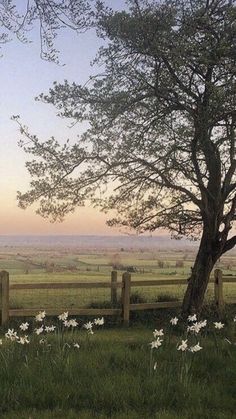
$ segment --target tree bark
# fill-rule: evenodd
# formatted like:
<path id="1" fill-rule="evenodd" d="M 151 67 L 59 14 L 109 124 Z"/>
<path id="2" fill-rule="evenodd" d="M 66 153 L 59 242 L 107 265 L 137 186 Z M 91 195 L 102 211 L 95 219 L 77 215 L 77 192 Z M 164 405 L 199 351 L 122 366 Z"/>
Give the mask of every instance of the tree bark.
<path id="1" fill-rule="evenodd" d="M 182 308 L 182 313 L 184 316 L 193 313 L 200 313 L 203 303 L 205 294 L 209 280 L 211 272 L 215 264 L 222 254 L 217 245 L 218 241 L 215 235 L 210 235 L 209 229 L 207 227 L 203 233 L 198 252 L 196 258 L 188 284 L 187 289 L 184 296 Z"/>

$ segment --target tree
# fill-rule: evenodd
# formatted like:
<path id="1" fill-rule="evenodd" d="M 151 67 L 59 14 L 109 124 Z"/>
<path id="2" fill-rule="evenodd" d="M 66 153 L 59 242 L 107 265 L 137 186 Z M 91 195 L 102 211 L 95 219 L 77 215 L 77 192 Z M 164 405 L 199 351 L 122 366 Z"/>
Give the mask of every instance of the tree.
<path id="1" fill-rule="evenodd" d="M 59 52 L 54 44 L 59 30 L 63 28 L 68 28 L 79 32 L 85 30 L 92 25 L 93 17 L 94 13 L 93 8 L 92 1 L 80 0 L 75 1 L 71 0 L 26 0 L 21 2 L 12 0 L 5 0 L 0 3 L 0 46 L 11 40 L 12 35 L 22 42 L 29 42 L 29 34 L 33 28 L 38 26 L 41 45 L 41 58 L 53 62 L 59 63 Z"/>
<path id="2" fill-rule="evenodd" d="M 102 73 L 92 78 L 86 86 L 67 83 L 54 85 L 47 95 L 41 95 L 41 100 L 57 107 L 60 116 L 70 118 L 78 122 L 89 121 L 89 128 L 79 139 L 77 144 L 72 145 L 68 142 L 62 146 L 54 137 L 43 143 L 17 120 L 30 145 L 21 144 L 25 151 L 33 155 L 34 159 L 26 164 L 32 179 L 30 190 L 25 193 L 18 193 L 19 205 L 23 208 L 39 201 L 38 213 L 53 220 L 60 219 L 89 199 L 105 211 L 112 209 L 117 210 L 117 217 L 108 221 L 109 226 L 116 224 L 140 231 L 153 231 L 161 227 L 168 229 L 175 237 L 201 238 L 199 248 L 183 302 L 183 313 L 200 312 L 211 271 L 219 258 L 236 245 L 236 235 L 230 236 L 235 219 L 236 197 L 236 170 L 235 147 L 236 112 L 236 8 L 234 2 L 223 0 L 179 0 L 162 2 L 143 0 L 132 0 L 128 11 L 115 12 L 99 5 L 96 16 L 97 34 L 108 42 L 99 51 L 95 62 L 102 65 Z"/>

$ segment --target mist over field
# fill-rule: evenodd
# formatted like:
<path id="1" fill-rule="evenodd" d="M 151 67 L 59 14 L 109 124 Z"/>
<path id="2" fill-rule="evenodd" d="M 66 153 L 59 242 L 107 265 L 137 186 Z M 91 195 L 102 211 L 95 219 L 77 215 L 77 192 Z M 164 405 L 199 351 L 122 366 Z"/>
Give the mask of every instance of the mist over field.
<path id="1" fill-rule="evenodd" d="M 198 242 L 190 241 L 185 239 L 179 240 L 172 239 L 168 236 L 139 236 L 135 235 L 119 236 L 88 235 L 48 235 L 44 236 L 34 235 L 15 235 L 6 236 L 0 236 L 0 247 L 13 246 L 29 246 L 36 247 L 34 246 L 53 247 L 76 247 L 90 249 L 109 249 L 113 248 L 138 249 L 175 249 L 196 248 Z"/>

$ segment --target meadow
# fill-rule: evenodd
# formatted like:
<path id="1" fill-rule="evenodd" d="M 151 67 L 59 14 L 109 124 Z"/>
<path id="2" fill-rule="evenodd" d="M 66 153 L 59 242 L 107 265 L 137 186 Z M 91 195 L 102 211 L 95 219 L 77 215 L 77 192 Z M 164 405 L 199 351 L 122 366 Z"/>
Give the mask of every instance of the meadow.
<path id="1" fill-rule="evenodd" d="M 153 332 L 153 327 L 134 326 L 130 329 L 113 328 L 108 330 L 104 325 L 92 335 L 85 327 L 79 330 L 83 323 L 79 320 L 79 326 L 72 331 L 62 331 L 57 319 L 52 319 L 58 329 L 51 333 L 42 332 L 38 337 L 33 329 L 42 325 L 34 321 L 29 330 L 23 332 L 19 330 L 19 324 L 14 324 L 14 330 L 19 334 L 28 333 L 30 343 L 22 344 L 18 341 L 7 338 L 2 334 L 0 373 L 0 386 L 1 390 L 0 413 L 2 419 L 32 419 L 51 418 L 88 419 L 93 418 L 106 419 L 110 418 L 119 419 L 170 419 L 235 418 L 236 349 L 235 344 L 235 324 L 232 317 L 219 331 L 210 320 L 200 333 L 186 333 L 186 324 L 170 325 L 170 318 L 163 322 L 154 324 L 158 328 Z M 183 344 L 183 339 L 187 340 L 188 349 Z M 151 342 L 155 342 L 152 350 Z M 52 324 L 51 318 L 47 324 Z"/>
<path id="2" fill-rule="evenodd" d="M 156 310 L 131 314 L 131 328 L 123 328 L 118 319 L 105 318 L 105 325 L 91 333 L 81 326 L 92 318 L 75 318 L 79 325 L 71 330 L 61 328 L 58 318 L 47 318 L 48 326 L 56 325 L 55 333 L 47 333 L 45 329 L 38 336 L 34 329 L 41 326 L 33 319 L 12 319 L 8 326 L 24 338 L 26 334 L 30 343 L 19 344 L 20 340 L 13 341 L 5 337 L 8 327 L 0 329 L 0 386 L 1 390 L 0 417 L 4 419 L 92 419 L 190 419 L 225 419 L 235 418 L 236 370 L 236 344 L 235 321 L 236 307 L 232 305 L 226 307 L 221 331 L 214 328 L 214 323 L 220 320 L 211 305 L 214 290 L 209 286 L 203 316 L 208 316 L 207 326 L 199 333 L 187 332 L 187 324 L 180 321 L 173 329 L 169 319 L 180 315 L 177 310 Z M 130 249 L 84 249 L 7 247 L 0 249 L 0 268 L 9 271 L 11 283 L 36 282 L 110 281 L 111 269 L 117 269 L 119 281 L 123 272 L 129 270 L 134 280 L 186 278 L 189 274 L 194 260 L 194 251 L 162 250 L 157 251 Z M 12 308 L 40 307 L 45 308 L 65 306 L 69 308 L 80 305 L 86 307 L 93 305 L 104 307 L 110 304 L 110 289 L 88 290 L 24 290 L 11 293 L 10 304 Z M 150 301 L 182 298 L 185 286 L 156 287 L 132 289 L 132 299 Z M 236 275 L 236 255 L 232 252 L 217 265 L 228 275 Z M 236 297 L 236 285 L 224 284 L 224 294 L 227 303 Z M 22 321 L 30 324 L 29 329 L 23 333 L 18 329 Z M 153 338 L 153 329 L 163 330 L 164 336 Z M 186 350 L 177 350 L 183 340 L 188 340 Z M 200 348 L 195 353 L 190 349 L 199 343 Z M 157 346 L 151 349 L 150 342 L 161 342 Z"/>
<path id="3" fill-rule="evenodd" d="M 0 247 L 0 270 L 5 269 L 10 273 L 10 283 L 65 282 L 81 281 L 90 282 L 98 281 L 105 282 L 110 280 L 112 269 L 116 269 L 118 273 L 118 281 L 120 281 L 124 271 L 129 270 L 132 276 L 132 280 L 164 279 L 187 278 L 190 274 L 196 251 L 189 249 L 161 249 L 157 250 L 143 249 L 88 249 L 55 247 L 9 247 Z M 98 305 L 110 302 L 110 289 L 98 289 L 96 290 L 32 290 L 12 291 L 10 297 L 10 308 L 26 308 L 39 307 L 39 301 L 42 308 L 67 306 L 69 308 L 76 306 L 88 307 L 92 304 Z M 132 288 L 131 292 L 135 297 L 138 293 L 143 300 L 149 302 L 166 299 L 182 299 L 186 286 L 177 286 Z M 223 270 L 225 275 L 236 275 L 236 253 L 232 252 L 222 258 L 217 267 Z M 224 284 L 224 291 L 225 301 L 230 302 L 236 299 L 236 284 Z M 209 303 L 213 297 L 213 286 L 209 285 L 206 298 Z M 118 289 L 118 299 L 121 293 Z"/>

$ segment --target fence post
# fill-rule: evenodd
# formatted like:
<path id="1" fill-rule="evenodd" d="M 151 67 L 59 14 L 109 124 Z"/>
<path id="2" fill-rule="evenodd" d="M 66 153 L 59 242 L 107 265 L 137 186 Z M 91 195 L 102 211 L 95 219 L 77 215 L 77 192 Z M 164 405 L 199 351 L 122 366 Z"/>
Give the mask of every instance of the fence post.
<path id="1" fill-rule="evenodd" d="M 1 325 L 3 325 L 7 323 L 9 319 L 9 273 L 6 271 L 1 271 L 0 274 L 0 298 L 1 318 Z"/>
<path id="2" fill-rule="evenodd" d="M 112 271 L 111 274 L 111 303 L 113 308 L 117 303 L 117 289 L 115 285 L 117 284 L 117 271 Z"/>
<path id="3" fill-rule="evenodd" d="M 216 269 L 214 272 L 214 284 L 215 302 L 219 313 L 220 315 L 224 307 L 223 288 L 222 272 L 220 269 Z"/>
<path id="4" fill-rule="evenodd" d="M 130 308 L 130 299 L 131 279 L 131 275 L 129 272 L 125 272 L 122 276 L 122 304 L 123 318 L 123 322 L 125 326 L 129 326 Z"/>

